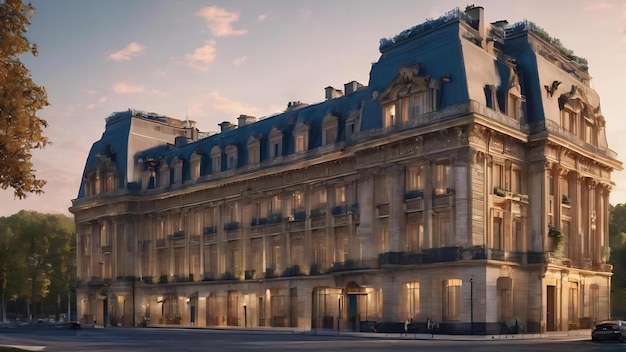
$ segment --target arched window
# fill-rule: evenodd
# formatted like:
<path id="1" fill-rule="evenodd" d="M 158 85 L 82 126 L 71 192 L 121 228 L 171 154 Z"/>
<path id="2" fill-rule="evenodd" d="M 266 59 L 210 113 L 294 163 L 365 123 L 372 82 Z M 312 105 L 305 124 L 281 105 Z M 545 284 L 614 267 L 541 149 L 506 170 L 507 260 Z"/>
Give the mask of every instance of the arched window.
<path id="1" fill-rule="evenodd" d="M 294 131 L 295 153 L 299 153 L 308 150 L 309 142 L 309 126 L 302 123 L 298 123 Z"/>
<path id="2" fill-rule="evenodd" d="M 260 144 L 259 139 L 254 137 L 255 136 L 251 136 L 248 140 L 247 146 L 248 150 L 248 164 L 251 165 L 256 165 L 260 163 Z"/>
<path id="3" fill-rule="evenodd" d="M 274 127 L 271 131 L 269 135 L 269 152 L 268 156 L 270 159 L 277 158 L 282 156 L 282 140 L 283 136 L 283 132 Z"/>
<path id="4" fill-rule="evenodd" d="M 200 177 L 201 161 L 201 155 L 196 151 L 195 151 L 191 154 L 190 159 L 190 178 L 191 180 L 195 180 L 199 178 Z"/>
<path id="5" fill-rule="evenodd" d="M 338 119 L 336 116 L 328 114 L 324 118 L 322 125 L 323 132 L 322 137 L 322 145 L 331 145 L 336 143 L 338 134 Z"/>

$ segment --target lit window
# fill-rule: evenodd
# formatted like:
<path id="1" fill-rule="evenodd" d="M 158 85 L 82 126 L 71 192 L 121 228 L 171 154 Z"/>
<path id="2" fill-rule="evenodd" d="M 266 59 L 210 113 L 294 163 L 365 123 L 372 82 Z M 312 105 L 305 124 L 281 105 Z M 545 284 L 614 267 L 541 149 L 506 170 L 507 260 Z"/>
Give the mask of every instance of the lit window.
<path id="1" fill-rule="evenodd" d="M 416 318 L 419 314 L 420 310 L 420 283 L 416 281 L 412 282 L 406 282 L 406 309 L 408 317 L 412 318 Z"/>
<path id="2" fill-rule="evenodd" d="M 405 191 L 419 190 L 423 189 L 424 183 L 423 177 L 423 173 L 424 165 L 413 165 L 415 166 L 410 166 L 406 168 L 405 183 Z"/>
<path id="3" fill-rule="evenodd" d="M 396 108 L 395 104 L 392 104 L 384 108 L 384 116 L 383 127 L 390 127 L 395 125 Z"/>
<path id="4" fill-rule="evenodd" d="M 462 281 L 459 279 L 449 279 L 443 281 L 442 290 L 442 321 L 456 321 L 460 320 L 461 295 L 461 291 Z"/>
<path id="5" fill-rule="evenodd" d="M 448 193 L 450 189 L 450 164 L 448 160 L 438 161 L 435 166 L 434 174 L 435 186 L 435 194 L 440 195 Z"/>

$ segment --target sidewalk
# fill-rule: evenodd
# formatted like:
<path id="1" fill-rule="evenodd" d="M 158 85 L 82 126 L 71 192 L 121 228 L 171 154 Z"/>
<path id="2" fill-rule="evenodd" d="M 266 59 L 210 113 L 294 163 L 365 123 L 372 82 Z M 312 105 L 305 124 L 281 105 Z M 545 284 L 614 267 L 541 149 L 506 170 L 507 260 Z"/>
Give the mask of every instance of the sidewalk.
<path id="1" fill-rule="evenodd" d="M 332 329 L 314 329 L 310 330 L 288 327 L 284 328 L 270 327 L 251 327 L 247 328 L 230 326 L 220 327 L 196 327 L 173 325 L 161 325 L 153 324 L 146 328 L 172 328 L 185 329 L 237 331 L 251 333 L 298 334 L 328 336 L 346 336 L 366 338 L 402 340 L 438 340 L 465 341 L 508 340 L 548 339 L 559 340 L 590 340 L 591 336 L 591 329 L 585 329 L 566 331 L 559 331 L 542 333 L 508 334 L 474 335 L 458 335 L 415 333 L 402 334 L 398 333 L 354 332 L 355 331 L 339 331 Z"/>

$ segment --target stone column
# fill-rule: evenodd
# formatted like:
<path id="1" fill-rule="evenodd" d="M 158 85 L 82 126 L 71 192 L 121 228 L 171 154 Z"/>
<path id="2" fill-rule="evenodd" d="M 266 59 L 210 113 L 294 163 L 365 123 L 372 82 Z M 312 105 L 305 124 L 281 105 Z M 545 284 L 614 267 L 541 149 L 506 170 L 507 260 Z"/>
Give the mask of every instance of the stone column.
<path id="1" fill-rule="evenodd" d="M 378 250 L 375 244 L 373 233 L 374 229 L 373 225 L 375 212 L 374 195 L 374 176 L 370 171 L 365 173 L 362 173 L 358 181 L 359 183 L 359 193 L 357 197 L 359 205 L 360 217 L 360 237 L 363 255 L 363 260 L 373 259 L 377 259 Z"/>

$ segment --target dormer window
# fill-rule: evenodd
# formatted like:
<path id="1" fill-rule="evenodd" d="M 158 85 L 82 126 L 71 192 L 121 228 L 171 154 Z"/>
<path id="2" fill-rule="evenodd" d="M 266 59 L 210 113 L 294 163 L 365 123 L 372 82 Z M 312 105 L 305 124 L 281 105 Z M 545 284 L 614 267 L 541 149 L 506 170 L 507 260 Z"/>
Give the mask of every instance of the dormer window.
<path id="1" fill-rule="evenodd" d="M 170 182 L 170 169 L 167 164 L 167 163 L 163 162 L 162 163 L 159 169 L 158 178 L 157 176 L 158 182 L 158 186 L 161 187 L 165 187 L 169 186 Z"/>
<path id="2" fill-rule="evenodd" d="M 200 177 L 201 155 L 195 151 L 191 154 L 190 159 L 190 178 L 191 180 L 195 180 L 199 178 Z"/>
<path id="3" fill-rule="evenodd" d="M 295 152 L 298 153 L 306 151 L 308 148 L 308 141 L 309 127 L 304 124 L 299 124 L 295 129 L 294 133 L 295 143 Z"/>
<path id="4" fill-rule="evenodd" d="M 177 157 L 172 160 L 171 167 L 173 171 L 173 183 L 176 184 L 180 184 L 182 181 L 182 173 L 183 161 Z"/>
<path id="5" fill-rule="evenodd" d="M 338 118 L 333 115 L 326 115 L 323 121 L 322 126 L 323 129 L 322 142 L 323 145 L 331 145 L 337 143 L 337 132 Z"/>
<path id="6" fill-rule="evenodd" d="M 218 173 L 222 171 L 222 167 L 221 150 L 219 146 L 214 146 L 211 151 L 211 157 L 212 173 L 214 174 Z"/>
<path id="7" fill-rule="evenodd" d="M 283 134 L 279 129 L 273 128 L 269 135 L 269 158 L 277 158 L 282 156 L 282 140 Z"/>
<path id="8" fill-rule="evenodd" d="M 383 127 L 385 128 L 390 127 L 395 125 L 396 113 L 396 104 L 394 103 L 389 105 L 384 108 Z"/>
<path id="9" fill-rule="evenodd" d="M 226 164 L 227 171 L 228 170 L 236 169 L 237 165 L 237 150 L 236 146 L 232 145 L 230 145 L 225 148 L 226 159 L 227 166 Z"/>
<path id="10" fill-rule="evenodd" d="M 252 136 L 248 139 L 247 147 L 248 149 L 248 164 L 251 165 L 255 165 L 260 163 L 260 143 L 258 139 Z"/>
<path id="11" fill-rule="evenodd" d="M 383 116 L 382 127 L 385 128 L 398 125 L 425 114 L 436 110 L 438 93 L 440 89 L 440 81 L 429 76 L 420 73 L 420 65 L 402 67 L 397 75 L 386 90 L 380 94 L 378 99 L 383 109 Z"/>

